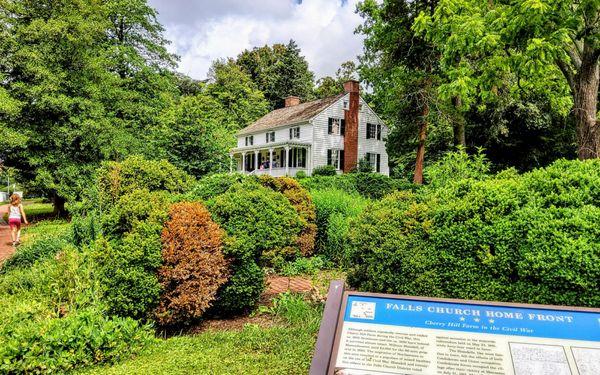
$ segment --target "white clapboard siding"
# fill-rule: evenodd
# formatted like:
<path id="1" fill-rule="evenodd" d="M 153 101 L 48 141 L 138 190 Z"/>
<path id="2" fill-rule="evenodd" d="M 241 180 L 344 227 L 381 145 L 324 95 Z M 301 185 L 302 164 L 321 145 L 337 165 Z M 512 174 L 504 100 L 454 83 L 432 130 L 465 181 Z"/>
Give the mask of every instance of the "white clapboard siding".
<path id="1" fill-rule="evenodd" d="M 290 140 L 289 135 L 289 129 L 293 127 L 300 127 L 300 138 L 293 139 L 293 141 L 301 142 L 305 142 L 309 143 L 312 142 L 313 136 L 312 132 L 314 128 L 307 122 L 300 125 L 287 126 L 274 129 L 268 132 L 275 131 L 275 142 L 282 142 Z M 254 146 L 263 146 L 267 147 L 270 145 L 266 141 L 266 135 L 267 131 L 263 131 L 258 133 L 252 134 L 254 137 Z M 238 147 L 245 147 L 245 139 L 247 135 L 242 136 L 238 136 Z"/>
<path id="2" fill-rule="evenodd" d="M 373 153 L 380 154 L 380 174 L 389 175 L 388 155 L 386 149 L 386 141 L 388 133 L 388 128 L 379 118 L 371 108 L 361 99 L 362 109 L 359 114 L 358 154 L 359 160 L 365 158 L 367 153 Z M 382 125 L 381 136 L 381 140 L 373 139 L 366 139 L 366 133 L 367 123 L 378 124 Z"/>
<path id="3" fill-rule="evenodd" d="M 312 151 L 313 167 L 318 167 L 327 165 L 327 149 L 344 149 L 344 140 L 343 136 L 337 135 L 332 135 L 328 134 L 328 120 L 330 117 L 344 119 L 344 113 L 343 104 L 344 100 L 348 100 L 349 95 L 347 94 L 331 105 L 312 119 L 314 137 Z"/>

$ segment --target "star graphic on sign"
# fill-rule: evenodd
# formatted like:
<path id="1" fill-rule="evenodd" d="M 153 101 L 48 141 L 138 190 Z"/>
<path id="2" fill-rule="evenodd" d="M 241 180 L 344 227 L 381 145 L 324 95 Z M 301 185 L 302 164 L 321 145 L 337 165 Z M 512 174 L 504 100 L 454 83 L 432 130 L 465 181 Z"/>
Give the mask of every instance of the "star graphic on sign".
<path id="1" fill-rule="evenodd" d="M 493 319 L 489 319 L 489 323 L 493 323 L 492 324 L 496 321 Z"/>
<path id="2" fill-rule="evenodd" d="M 465 318 L 464 317 L 460 317 L 459 320 L 461 321 L 465 321 Z"/>
<path id="3" fill-rule="evenodd" d="M 481 320 L 478 318 L 474 318 L 475 323 L 476 322 L 479 322 Z"/>

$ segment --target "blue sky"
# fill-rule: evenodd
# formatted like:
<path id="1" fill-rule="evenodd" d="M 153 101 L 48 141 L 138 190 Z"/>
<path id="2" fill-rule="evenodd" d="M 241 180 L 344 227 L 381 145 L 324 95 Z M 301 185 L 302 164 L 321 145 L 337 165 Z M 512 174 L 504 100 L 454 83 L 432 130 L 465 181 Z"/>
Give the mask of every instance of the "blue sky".
<path id="1" fill-rule="evenodd" d="M 178 70 L 197 79 L 205 78 L 212 61 L 218 58 L 234 57 L 244 49 L 275 43 L 285 43 L 293 38 L 299 45 L 311 68 L 318 78 L 325 75 L 333 75 L 341 63 L 348 60 L 356 60 L 362 49 L 362 37 L 354 34 L 354 30 L 361 22 L 361 18 L 355 12 L 357 0 L 182 0 L 149 0 L 149 4 L 159 11 L 159 21 L 166 27 L 166 36 L 172 43 L 169 50 L 178 54 L 181 58 Z"/>

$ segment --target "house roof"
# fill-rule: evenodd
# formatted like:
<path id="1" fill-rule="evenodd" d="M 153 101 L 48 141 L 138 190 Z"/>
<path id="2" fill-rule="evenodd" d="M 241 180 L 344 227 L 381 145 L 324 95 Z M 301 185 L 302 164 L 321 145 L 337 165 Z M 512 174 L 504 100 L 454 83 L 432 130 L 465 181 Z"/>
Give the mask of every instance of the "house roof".
<path id="1" fill-rule="evenodd" d="M 289 125 L 312 119 L 314 117 L 345 95 L 344 93 L 338 95 L 326 98 L 303 103 L 294 106 L 281 108 L 270 112 L 250 125 L 238 132 L 238 135 L 243 135 L 250 134 L 282 126 Z"/>

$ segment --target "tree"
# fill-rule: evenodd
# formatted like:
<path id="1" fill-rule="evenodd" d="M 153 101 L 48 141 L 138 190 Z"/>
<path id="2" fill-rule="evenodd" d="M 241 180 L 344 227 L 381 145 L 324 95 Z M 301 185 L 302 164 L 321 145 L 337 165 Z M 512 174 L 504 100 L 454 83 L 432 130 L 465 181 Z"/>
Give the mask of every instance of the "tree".
<path id="1" fill-rule="evenodd" d="M 315 96 L 318 98 L 324 98 L 337 95 L 343 92 L 343 83 L 349 80 L 358 80 L 358 68 L 355 62 L 351 61 L 345 61 L 336 72 L 335 77 L 327 76 L 320 78 L 317 82 L 317 86 L 315 89 Z"/>
<path id="2" fill-rule="evenodd" d="M 298 96 L 305 101 L 313 98 L 314 74 L 310 71 L 307 63 L 295 41 L 291 40 L 287 45 L 277 44 L 270 46 L 265 46 L 243 51 L 237 58 L 236 62 L 250 77 L 269 102 L 271 109 L 283 107 L 285 96 Z"/>
<path id="3" fill-rule="evenodd" d="M 473 101 L 475 96 L 492 99 L 502 87 L 513 85 L 525 90 L 542 89 L 545 84 L 556 86 L 556 79 L 562 76 L 562 84 L 570 89 L 573 108 L 572 112 L 576 128 L 578 157 L 584 159 L 600 157 L 600 131 L 597 124 L 600 46 L 600 2 L 593 0 L 574 1 L 566 0 L 550 3 L 539 1 L 518 0 L 510 3 L 483 2 L 461 0 L 453 2 L 442 1 L 434 13 L 423 13 L 415 20 L 415 29 L 439 45 L 442 55 L 442 65 L 452 81 L 447 85 L 448 91 L 461 92 L 468 101 Z M 509 72 L 517 77 L 516 82 L 505 78 Z M 523 87 L 522 83 L 528 79 L 533 85 Z M 539 77 L 549 78 L 542 81 Z"/>
<path id="4" fill-rule="evenodd" d="M 364 53 L 360 58 L 360 75 L 372 88 L 376 108 L 392 120 L 392 133 L 388 141 L 388 151 L 394 158 L 403 153 L 393 149 L 398 145 L 394 140 L 402 142 L 401 148 L 406 148 L 405 143 L 408 138 L 412 147 L 417 143 L 417 150 L 414 165 L 414 182 L 419 184 L 423 182 L 423 168 L 428 130 L 433 120 L 435 127 L 443 128 L 447 123 L 443 115 L 442 106 L 437 97 L 436 87 L 439 83 L 438 70 L 438 52 L 433 44 L 416 35 L 412 29 L 414 17 L 422 11 L 433 14 L 438 0 L 420 0 L 416 1 L 394 0 L 386 0 L 379 4 L 374 0 L 365 0 L 358 5 L 358 11 L 365 21 L 356 31 L 365 35 Z M 411 137 L 402 137 L 398 134 L 411 134 Z M 415 130 L 415 118 L 419 120 Z"/>
<path id="5" fill-rule="evenodd" d="M 238 67 L 232 59 L 224 61 L 218 60 L 214 62 L 209 72 L 209 81 L 205 91 L 219 103 L 226 112 L 228 121 L 223 124 L 230 130 L 237 131 L 245 127 L 267 113 L 268 109 L 268 104 L 263 94 L 257 87 L 250 77 Z"/>
<path id="6" fill-rule="evenodd" d="M 0 1 L 0 21 L 2 37 L 0 47 L 0 95 L 9 97 L 0 108 L 0 126 L 3 134 L 17 135 L 7 151 L 6 164 L 17 169 L 30 190 L 36 190 L 53 198 L 56 212 L 63 214 L 65 199 L 78 197 L 85 186 L 89 184 L 96 167 L 104 160 L 119 159 L 130 153 L 140 151 L 145 145 L 142 131 L 161 109 L 161 94 L 172 79 L 157 69 L 161 56 L 151 52 L 160 52 L 164 46 L 160 40 L 152 39 L 148 35 L 157 35 L 161 30 L 148 30 L 151 13 L 136 13 L 136 7 L 131 8 L 124 2 L 107 2 L 66 0 L 59 2 L 47 0 L 17 0 L 13 1 Z M 114 20 L 118 8 L 127 11 L 127 26 L 119 37 L 115 38 Z"/>

